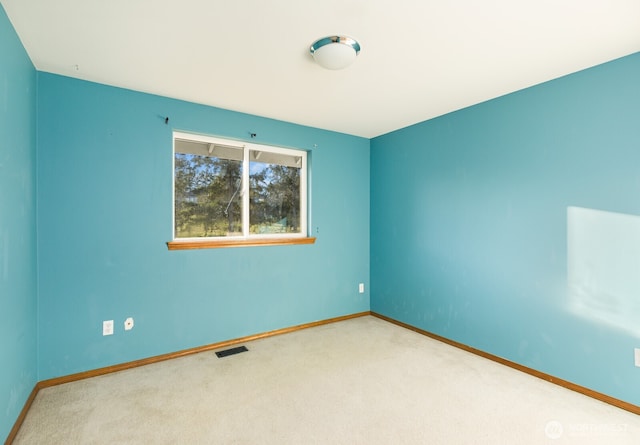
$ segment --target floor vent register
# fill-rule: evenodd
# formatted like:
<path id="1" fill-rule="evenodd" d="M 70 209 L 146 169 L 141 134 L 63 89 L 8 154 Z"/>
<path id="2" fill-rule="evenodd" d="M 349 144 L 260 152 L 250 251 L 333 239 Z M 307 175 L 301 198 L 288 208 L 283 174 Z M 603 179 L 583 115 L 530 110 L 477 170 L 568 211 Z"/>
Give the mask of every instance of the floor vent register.
<path id="1" fill-rule="evenodd" d="M 216 352 L 217 357 L 220 358 L 226 357 L 232 355 L 248 351 L 248 349 L 244 346 L 239 346 L 241 347 L 237 347 L 221 351 Z"/>

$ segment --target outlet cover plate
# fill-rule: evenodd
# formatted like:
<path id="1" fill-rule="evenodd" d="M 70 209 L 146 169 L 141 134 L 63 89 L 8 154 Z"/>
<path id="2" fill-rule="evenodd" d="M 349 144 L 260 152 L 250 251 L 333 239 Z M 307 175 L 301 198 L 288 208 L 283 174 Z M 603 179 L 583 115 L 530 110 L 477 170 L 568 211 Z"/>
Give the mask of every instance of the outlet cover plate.
<path id="1" fill-rule="evenodd" d="M 114 329 L 114 321 L 112 320 L 107 320 L 103 321 L 103 336 L 109 335 L 113 335 Z"/>
<path id="2" fill-rule="evenodd" d="M 636 367 L 640 367 L 640 348 L 636 348 L 634 349 L 635 357 L 635 365 Z"/>

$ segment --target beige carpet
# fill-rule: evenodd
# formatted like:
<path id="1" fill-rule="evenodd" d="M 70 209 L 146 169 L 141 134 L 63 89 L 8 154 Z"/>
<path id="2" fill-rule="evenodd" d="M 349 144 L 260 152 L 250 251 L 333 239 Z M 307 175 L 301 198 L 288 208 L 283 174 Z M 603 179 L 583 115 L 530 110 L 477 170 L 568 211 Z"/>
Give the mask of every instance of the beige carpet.
<path id="1" fill-rule="evenodd" d="M 246 343 L 250 351 L 220 359 L 208 352 L 108 375 L 45 389 L 39 393 L 13 444 L 426 444 L 581 444 L 640 444 L 640 417 L 441 343 L 373 317 L 369 316 Z"/>

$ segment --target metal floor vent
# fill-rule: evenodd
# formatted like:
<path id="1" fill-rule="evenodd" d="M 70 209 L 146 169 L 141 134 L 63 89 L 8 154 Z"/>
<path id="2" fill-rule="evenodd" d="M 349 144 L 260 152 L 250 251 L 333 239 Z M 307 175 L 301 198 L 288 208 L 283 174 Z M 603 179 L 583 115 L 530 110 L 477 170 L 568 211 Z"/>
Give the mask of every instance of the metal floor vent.
<path id="1" fill-rule="evenodd" d="M 237 347 L 221 351 L 216 352 L 217 357 L 220 358 L 226 357 L 232 355 L 248 351 L 248 349 L 244 346 L 239 346 L 241 347 Z"/>

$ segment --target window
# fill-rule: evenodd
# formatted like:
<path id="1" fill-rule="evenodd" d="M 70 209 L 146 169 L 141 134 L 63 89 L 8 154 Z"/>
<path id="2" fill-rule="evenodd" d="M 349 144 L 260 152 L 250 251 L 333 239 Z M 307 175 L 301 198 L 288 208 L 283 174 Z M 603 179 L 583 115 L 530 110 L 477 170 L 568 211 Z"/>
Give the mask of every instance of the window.
<path id="1" fill-rule="evenodd" d="M 169 248 L 227 247 L 241 245 L 288 244 L 312 243 L 315 239 L 307 237 L 307 153 L 303 151 L 174 132 L 174 213 L 173 218 L 174 240 L 169 243 Z"/>

